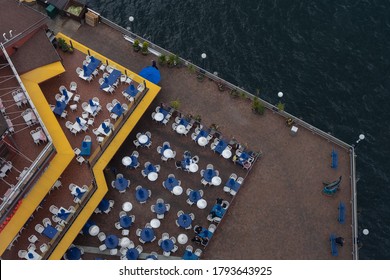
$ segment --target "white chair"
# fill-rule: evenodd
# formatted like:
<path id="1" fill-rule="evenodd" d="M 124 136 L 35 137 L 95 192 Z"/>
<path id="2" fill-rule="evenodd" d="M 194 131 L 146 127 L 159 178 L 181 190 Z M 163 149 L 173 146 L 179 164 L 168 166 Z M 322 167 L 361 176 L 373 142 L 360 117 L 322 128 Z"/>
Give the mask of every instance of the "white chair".
<path id="1" fill-rule="evenodd" d="M 36 243 L 34 242 L 38 241 L 38 239 L 36 235 L 33 234 L 28 237 L 28 241 L 31 243 Z"/>
<path id="2" fill-rule="evenodd" d="M 117 255 L 118 251 L 118 249 L 114 248 L 115 249 L 110 249 L 110 255 Z"/>
<path id="3" fill-rule="evenodd" d="M 214 224 L 210 224 L 208 230 L 212 233 L 214 233 L 216 229 L 216 225 Z"/>
<path id="4" fill-rule="evenodd" d="M 128 77 L 124 74 L 122 74 L 120 78 L 120 80 L 121 84 L 125 83 L 127 78 Z"/>
<path id="5" fill-rule="evenodd" d="M 48 251 L 49 247 L 46 243 L 43 243 L 42 245 L 41 243 L 40 250 L 43 254 L 44 253 L 47 251 Z"/>
<path id="6" fill-rule="evenodd" d="M 18 257 L 22 259 L 26 258 L 26 257 L 28 253 L 26 250 L 19 250 L 18 253 Z"/>
<path id="7" fill-rule="evenodd" d="M 70 91 L 77 92 L 77 83 L 73 81 L 70 83 L 70 88 L 69 86 Z"/>
<path id="8" fill-rule="evenodd" d="M 57 206 L 53 205 L 52 204 L 49 208 L 49 210 L 52 214 L 56 215 L 57 214 L 59 210 Z"/>
<path id="9" fill-rule="evenodd" d="M 128 236 L 129 234 L 129 230 L 127 229 L 123 229 L 122 232 L 123 237 L 124 236 Z"/>
<path id="10" fill-rule="evenodd" d="M 120 222 L 115 222 L 115 228 L 119 230 L 123 229 L 121 225 L 120 226 Z"/>
<path id="11" fill-rule="evenodd" d="M 31 242 L 27 248 L 28 251 L 35 251 L 36 249 L 36 245 L 32 243 Z"/>
<path id="12" fill-rule="evenodd" d="M 70 104 L 70 108 L 72 112 L 77 111 L 77 106 L 79 105 L 75 104 L 72 104 L 71 106 Z"/>
<path id="13" fill-rule="evenodd" d="M 76 147 L 76 148 L 73 149 L 74 152 L 77 157 L 81 152 L 81 150 L 80 149 Z"/>
<path id="14" fill-rule="evenodd" d="M 66 118 L 68 114 L 67 110 L 64 110 L 61 114 L 61 118 Z"/>
<path id="15" fill-rule="evenodd" d="M 80 163 L 81 166 L 84 162 L 86 162 L 85 158 L 82 156 L 77 156 L 76 160 Z"/>
<path id="16" fill-rule="evenodd" d="M 42 222 L 43 222 L 43 226 L 46 227 L 49 225 L 53 225 L 51 223 L 51 220 L 48 218 L 44 218 Z"/>
<path id="17" fill-rule="evenodd" d="M 199 257 L 201 256 L 202 252 L 202 250 L 198 248 L 198 249 L 195 250 L 194 254 Z"/>
<path id="18" fill-rule="evenodd" d="M 142 229 L 138 228 L 136 231 L 136 235 L 139 237 L 141 235 Z"/>
<path id="19" fill-rule="evenodd" d="M 174 245 L 174 248 L 170 251 L 173 253 L 177 251 L 178 250 L 178 246 L 176 245 Z"/>
<path id="20" fill-rule="evenodd" d="M 189 245 L 186 246 L 186 251 L 194 252 L 193 251 L 193 246 Z"/>
<path id="21" fill-rule="evenodd" d="M 143 247 L 140 245 L 139 244 L 136 248 L 136 249 L 139 253 L 140 255 L 143 251 Z"/>
<path id="22" fill-rule="evenodd" d="M 104 72 L 106 68 L 107 65 L 105 64 L 101 64 L 99 68 L 100 71 Z"/>
<path id="23" fill-rule="evenodd" d="M 163 251 L 163 256 L 169 257 L 171 253 L 172 252 L 169 252 Z"/>
<path id="24" fill-rule="evenodd" d="M 103 244 L 99 246 L 99 250 L 102 251 L 106 250 L 107 248 L 108 247 L 104 244 Z"/>
<path id="25" fill-rule="evenodd" d="M 73 100 L 74 102 L 79 103 L 80 99 L 80 95 L 79 94 L 75 94 Z"/>

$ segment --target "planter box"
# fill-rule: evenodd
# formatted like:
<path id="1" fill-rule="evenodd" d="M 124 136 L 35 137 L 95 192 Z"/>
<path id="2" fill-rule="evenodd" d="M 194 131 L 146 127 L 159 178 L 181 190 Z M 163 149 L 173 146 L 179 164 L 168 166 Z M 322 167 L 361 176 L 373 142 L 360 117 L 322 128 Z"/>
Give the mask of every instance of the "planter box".
<path id="1" fill-rule="evenodd" d="M 70 0 L 66 6 L 64 7 L 63 12 L 65 15 L 71 18 L 81 22 L 84 18 L 86 11 L 87 10 L 85 5 L 74 0 Z"/>

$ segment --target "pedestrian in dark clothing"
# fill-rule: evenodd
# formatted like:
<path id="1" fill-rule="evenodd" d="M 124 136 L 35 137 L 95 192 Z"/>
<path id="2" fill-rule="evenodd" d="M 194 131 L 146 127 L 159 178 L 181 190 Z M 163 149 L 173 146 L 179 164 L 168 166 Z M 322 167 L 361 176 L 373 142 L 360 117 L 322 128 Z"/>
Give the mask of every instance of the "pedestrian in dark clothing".
<path id="1" fill-rule="evenodd" d="M 152 67 L 156 68 L 157 70 L 158 68 L 155 60 L 152 60 Z"/>
<path id="2" fill-rule="evenodd" d="M 335 243 L 341 246 L 342 247 L 344 243 L 345 242 L 343 237 L 338 237 L 335 239 Z"/>

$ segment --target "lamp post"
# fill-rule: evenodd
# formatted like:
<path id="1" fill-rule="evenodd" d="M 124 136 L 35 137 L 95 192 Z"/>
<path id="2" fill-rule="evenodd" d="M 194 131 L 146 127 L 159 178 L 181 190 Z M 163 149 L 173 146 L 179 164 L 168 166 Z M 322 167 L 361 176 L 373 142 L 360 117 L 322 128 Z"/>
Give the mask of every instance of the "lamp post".
<path id="1" fill-rule="evenodd" d="M 131 16 L 129 18 L 130 23 L 131 31 L 132 32 L 134 33 L 133 22 L 134 22 L 134 18 L 135 17 Z"/>
<path id="2" fill-rule="evenodd" d="M 205 60 L 207 57 L 206 53 L 202 53 L 201 56 L 201 57 L 203 61 L 203 66 L 202 66 L 204 70 L 205 68 Z"/>
<path id="3" fill-rule="evenodd" d="M 359 137 L 360 138 L 356 141 L 356 145 L 357 144 L 361 141 L 365 139 L 365 135 L 364 134 L 360 134 Z"/>

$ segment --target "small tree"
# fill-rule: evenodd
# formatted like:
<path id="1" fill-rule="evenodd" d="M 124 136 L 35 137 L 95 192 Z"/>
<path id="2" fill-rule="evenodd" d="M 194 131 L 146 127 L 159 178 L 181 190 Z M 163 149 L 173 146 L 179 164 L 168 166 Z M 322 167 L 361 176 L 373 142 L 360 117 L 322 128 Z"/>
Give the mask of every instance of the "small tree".
<path id="1" fill-rule="evenodd" d="M 143 41 L 141 50 L 143 55 L 147 55 L 149 51 L 148 48 L 149 44 L 148 42 L 144 42 Z"/>
<path id="2" fill-rule="evenodd" d="M 180 106 L 180 101 L 176 99 L 176 100 L 171 101 L 170 104 L 170 105 L 173 109 L 178 110 Z"/>
<path id="3" fill-rule="evenodd" d="M 279 101 L 277 105 L 276 106 L 279 111 L 284 111 L 285 105 L 285 104 Z"/>
<path id="4" fill-rule="evenodd" d="M 165 65 L 167 61 L 167 58 L 165 54 L 161 54 L 158 59 L 159 64 L 161 65 Z"/>
<path id="5" fill-rule="evenodd" d="M 253 112 L 254 112 L 260 115 L 263 115 L 265 111 L 265 107 L 261 101 L 260 101 L 258 97 L 255 97 L 253 100 L 252 104 L 252 108 Z"/>
<path id="6" fill-rule="evenodd" d="M 138 52 L 140 49 L 140 44 L 139 40 L 136 39 L 135 41 L 134 39 L 133 46 L 134 51 Z"/>

